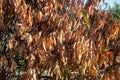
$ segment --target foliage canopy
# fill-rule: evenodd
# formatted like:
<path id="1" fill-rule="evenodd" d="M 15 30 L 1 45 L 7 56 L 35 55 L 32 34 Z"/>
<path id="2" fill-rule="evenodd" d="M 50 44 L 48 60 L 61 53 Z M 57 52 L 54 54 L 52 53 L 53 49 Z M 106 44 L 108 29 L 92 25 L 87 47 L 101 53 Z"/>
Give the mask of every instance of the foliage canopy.
<path id="1" fill-rule="evenodd" d="M 88 79 L 92 80 L 104 79 L 102 80 L 109 79 L 118 80 L 120 75 L 119 67 L 120 63 L 120 21 L 112 21 L 112 14 L 106 11 L 97 10 L 96 8 L 102 0 L 88 0 L 84 6 L 84 0 L 0 0 L 0 42 L 1 46 L 0 47 L 0 79 L 5 80 L 11 79 L 12 80 L 16 79 L 21 80 L 38 80 L 42 78 L 49 78 L 53 80 L 68 80 L 81 79 L 79 80 Z"/>

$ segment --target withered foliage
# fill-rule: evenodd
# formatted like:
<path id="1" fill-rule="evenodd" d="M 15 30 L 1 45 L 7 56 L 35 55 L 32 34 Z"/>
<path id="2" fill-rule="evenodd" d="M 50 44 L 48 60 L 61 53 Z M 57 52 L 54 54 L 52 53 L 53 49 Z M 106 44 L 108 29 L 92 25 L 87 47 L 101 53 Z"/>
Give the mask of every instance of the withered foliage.
<path id="1" fill-rule="evenodd" d="M 120 78 L 120 22 L 112 20 L 112 14 L 106 11 L 102 11 L 98 9 L 98 5 L 103 0 L 87 0 L 86 5 L 84 0 L 0 0 L 0 45 L 1 43 L 0 50 L 0 80 L 16 80 L 16 76 L 18 80 L 38 80 L 44 78 L 49 78 L 53 80 L 72 80 L 76 79 L 81 80 L 85 79 L 88 80 L 102 80 L 100 79 L 106 80 L 110 79 L 111 80 L 119 80 Z"/>

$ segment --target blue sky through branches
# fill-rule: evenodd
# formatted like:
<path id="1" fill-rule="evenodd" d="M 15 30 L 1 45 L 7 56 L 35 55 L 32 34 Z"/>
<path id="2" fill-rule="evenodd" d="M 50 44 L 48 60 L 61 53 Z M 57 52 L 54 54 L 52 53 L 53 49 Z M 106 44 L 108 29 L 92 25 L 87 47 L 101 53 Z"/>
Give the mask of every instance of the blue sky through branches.
<path id="1" fill-rule="evenodd" d="M 114 3 L 115 2 L 120 3 L 120 0 L 105 0 L 105 2 L 107 2 L 109 6 L 113 7 Z"/>
<path id="2" fill-rule="evenodd" d="M 109 9 L 108 8 L 109 6 L 112 7 L 114 6 L 114 2 L 120 3 L 120 0 L 105 0 L 103 4 L 102 2 L 100 5 L 103 10 Z M 86 2 L 87 0 L 84 1 Z M 106 5 L 107 3 L 107 7 Z"/>
<path id="3" fill-rule="evenodd" d="M 120 0 L 105 0 L 104 3 L 101 3 L 102 6 L 102 9 L 108 9 L 109 6 L 112 7 L 114 6 L 114 2 L 120 3 Z M 107 8 L 106 5 L 104 3 L 107 3 Z M 104 4 L 104 5 L 103 4 Z"/>

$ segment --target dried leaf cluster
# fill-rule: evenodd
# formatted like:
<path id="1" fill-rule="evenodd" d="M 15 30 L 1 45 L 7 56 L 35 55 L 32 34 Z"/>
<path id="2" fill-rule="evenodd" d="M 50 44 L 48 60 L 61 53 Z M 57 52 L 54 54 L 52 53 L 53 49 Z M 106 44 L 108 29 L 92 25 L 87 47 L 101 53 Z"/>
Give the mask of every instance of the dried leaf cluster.
<path id="1" fill-rule="evenodd" d="M 11 80 L 15 80 L 16 76 L 20 80 L 37 80 L 41 79 L 45 77 L 52 78 L 52 80 L 72 80 L 77 79 L 82 80 L 86 79 L 87 80 L 102 80 L 100 79 L 106 80 L 110 79 L 111 80 L 119 80 L 120 78 L 120 22 L 112 20 L 112 14 L 106 11 L 102 11 L 98 9 L 99 3 L 103 0 L 85 0 L 87 1 L 85 4 L 84 0 L 0 0 L 0 45 L 1 43 L 0 50 L 0 80 L 6 80 L 6 78 Z"/>

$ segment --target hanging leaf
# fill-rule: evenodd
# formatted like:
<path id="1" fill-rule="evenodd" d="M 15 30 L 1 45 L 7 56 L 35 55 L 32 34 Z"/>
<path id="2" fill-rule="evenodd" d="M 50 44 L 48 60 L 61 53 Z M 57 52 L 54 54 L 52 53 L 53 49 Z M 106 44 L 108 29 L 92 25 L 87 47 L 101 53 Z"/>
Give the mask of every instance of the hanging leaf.
<path id="1" fill-rule="evenodd" d="M 43 49 L 47 52 L 46 47 L 46 40 L 43 40 L 42 45 L 43 45 Z"/>
<path id="2" fill-rule="evenodd" d="M 42 19 L 43 15 L 41 11 L 40 11 L 37 16 L 39 23 Z"/>

